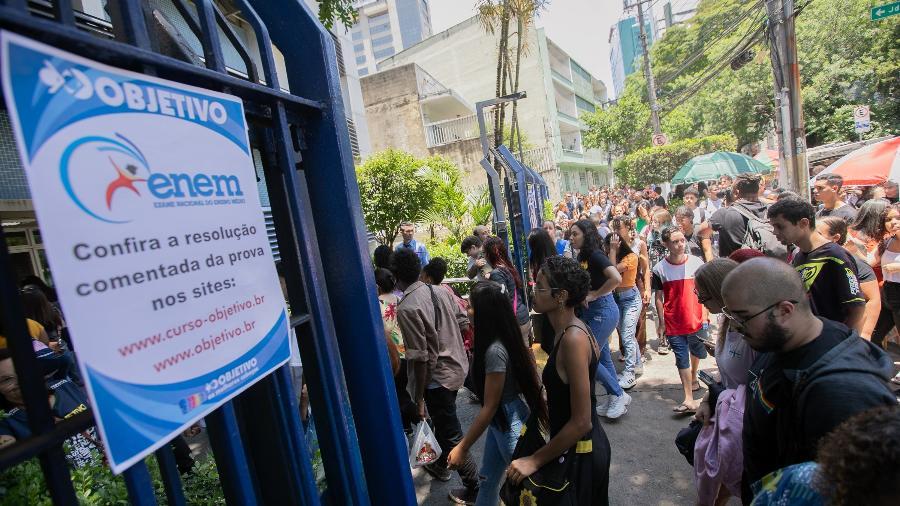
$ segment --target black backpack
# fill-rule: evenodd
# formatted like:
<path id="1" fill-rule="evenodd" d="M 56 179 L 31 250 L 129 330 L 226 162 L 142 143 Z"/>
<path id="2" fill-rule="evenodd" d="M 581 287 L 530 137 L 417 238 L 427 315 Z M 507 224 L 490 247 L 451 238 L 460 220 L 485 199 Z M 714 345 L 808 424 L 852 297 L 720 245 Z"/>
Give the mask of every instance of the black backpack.
<path id="1" fill-rule="evenodd" d="M 788 253 L 787 249 L 775 236 L 773 227 L 767 218 L 760 218 L 740 203 L 733 203 L 732 208 L 740 214 L 745 219 L 746 225 L 746 231 L 741 244 L 741 248 L 748 248 L 760 251 L 770 257 L 786 260 Z"/>

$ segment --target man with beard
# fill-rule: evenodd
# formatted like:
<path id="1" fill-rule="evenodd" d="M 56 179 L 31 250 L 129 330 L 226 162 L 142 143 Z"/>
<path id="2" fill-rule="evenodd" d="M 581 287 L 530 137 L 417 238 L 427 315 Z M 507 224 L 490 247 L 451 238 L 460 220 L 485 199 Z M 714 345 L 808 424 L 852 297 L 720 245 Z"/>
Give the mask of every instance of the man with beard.
<path id="1" fill-rule="evenodd" d="M 790 265 L 772 258 L 756 258 L 739 265 L 722 281 L 722 296 L 726 305 L 723 312 L 752 348 L 762 353 L 750 368 L 743 429 L 743 499 L 747 505 L 752 499 L 750 485 L 771 472 L 789 465 L 814 460 L 819 439 L 853 415 L 877 406 L 896 404 L 896 399 L 886 384 L 893 371 L 891 360 L 883 351 L 841 323 L 817 317 L 812 313 L 802 281 Z"/>

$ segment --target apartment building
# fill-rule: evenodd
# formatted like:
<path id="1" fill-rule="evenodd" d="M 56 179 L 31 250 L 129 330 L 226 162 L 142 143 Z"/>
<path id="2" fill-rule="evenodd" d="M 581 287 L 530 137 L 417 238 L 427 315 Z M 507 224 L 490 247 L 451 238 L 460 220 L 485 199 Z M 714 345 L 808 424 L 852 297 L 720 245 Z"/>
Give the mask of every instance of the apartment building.
<path id="1" fill-rule="evenodd" d="M 524 160 L 547 180 L 552 198 L 556 198 L 566 191 L 587 191 L 590 186 L 608 184 L 613 177 L 607 153 L 583 147 L 582 136 L 587 127 L 579 118 L 583 112 L 592 112 L 607 101 L 607 87 L 574 60 L 539 28 L 531 28 L 526 36 L 529 50 L 523 54 L 520 73 L 520 90 L 527 92 L 527 98 L 518 103 L 519 126 L 528 145 Z M 427 105 L 437 95 L 426 92 L 417 99 L 423 122 L 425 148 L 429 149 L 468 141 L 477 137 L 479 132 L 473 106 L 477 102 L 495 97 L 497 36 L 486 33 L 476 16 L 379 62 L 379 73 L 414 64 L 466 106 L 440 108 Z M 390 123 L 373 128 L 373 146 L 377 149 L 398 142 Z M 362 78 L 367 111 L 371 122 L 370 86 L 375 86 L 376 75 Z M 481 177 L 478 165 L 462 167 L 476 177 Z M 477 143 L 471 143 L 477 154 L 476 163 L 481 157 Z M 377 86 L 389 86 L 389 80 Z"/>
<path id="2" fill-rule="evenodd" d="M 639 58 L 643 57 L 643 52 L 640 37 L 640 30 L 637 16 L 630 16 L 619 21 L 611 27 L 609 36 L 610 52 L 610 62 L 613 84 L 616 96 L 620 96 L 624 90 L 625 79 L 634 72 L 640 70 L 642 64 Z M 647 43 L 649 48 L 656 39 L 654 27 L 656 25 L 651 16 L 646 16 L 644 25 L 647 36 Z"/>
<path id="3" fill-rule="evenodd" d="M 353 4 L 358 13 L 357 21 L 350 30 L 356 67 L 359 76 L 364 76 L 377 71 L 377 62 L 419 42 L 432 34 L 430 11 L 428 0 L 358 0 Z"/>

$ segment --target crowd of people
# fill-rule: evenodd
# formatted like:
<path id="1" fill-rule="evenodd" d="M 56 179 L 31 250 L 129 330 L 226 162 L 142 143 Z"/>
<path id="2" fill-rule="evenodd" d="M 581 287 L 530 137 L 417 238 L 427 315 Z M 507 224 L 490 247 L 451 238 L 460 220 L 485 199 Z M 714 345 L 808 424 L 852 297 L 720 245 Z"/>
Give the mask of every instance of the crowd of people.
<path id="1" fill-rule="evenodd" d="M 684 397 L 673 409 L 676 414 L 693 415 L 691 425 L 679 434 L 677 446 L 693 465 L 699 505 L 718 505 L 736 496 L 746 504 L 855 504 L 863 496 L 868 504 L 893 504 L 900 496 L 900 459 L 895 448 L 900 432 L 894 365 L 884 349 L 900 322 L 900 206 L 893 181 L 862 192 L 843 187 L 840 176 L 822 175 L 815 180 L 812 203 L 791 192 L 772 188 L 757 174 L 743 174 L 677 189 L 664 199 L 661 189 L 595 188 L 585 195 L 569 194 L 554 208 L 555 216 L 527 236 L 528 268 L 522 273 L 515 268 L 504 241 L 479 226 L 461 244 L 473 285 L 467 301 L 443 282 L 448 266 L 414 241 L 414 226 L 405 223 L 402 243 L 376 250 L 375 261 L 386 334 L 403 353 L 395 383 L 405 429 L 428 419 L 444 454 L 424 469 L 435 478 L 446 482 L 456 470 L 464 486 L 449 493 L 453 503 L 482 505 L 536 498 L 536 505 L 568 500 L 583 504 L 607 504 L 611 450 L 600 419 L 614 420 L 625 416 L 645 363 L 673 354 Z M 456 412 L 456 398 L 463 386 L 482 407 L 468 428 L 463 429 Z M 469 453 L 474 443 L 486 436 L 480 469 Z M 536 367 L 534 341 L 549 355 L 542 372 Z M 700 360 L 712 355 L 717 368 L 701 372 Z M 853 458 L 872 473 L 846 472 Z M 656 346 L 647 340 L 649 324 L 656 328 Z M 617 358 L 610 349 L 614 329 L 619 342 Z M 895 447 L 863 450 L 870 443 Z M 569 483 L 557 491 L 551 483 Z M 845 456 L 840 445 L 853 447 Z"/>

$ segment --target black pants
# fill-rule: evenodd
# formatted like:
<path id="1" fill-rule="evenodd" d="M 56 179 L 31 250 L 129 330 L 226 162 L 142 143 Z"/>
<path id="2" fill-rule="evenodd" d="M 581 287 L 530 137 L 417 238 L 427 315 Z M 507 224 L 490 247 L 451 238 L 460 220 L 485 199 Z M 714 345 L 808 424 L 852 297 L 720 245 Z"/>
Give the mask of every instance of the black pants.
<path id="1" fill-rule="evenodd" d="M 179 434 L 170 442 L 175 458 L 177 467 L 181 475 L 190 472 L 195 462 L 188 444 L 181 434 Z"/>
<path id="2" fill-rule="evenodd" d="M 452 449 L 461 441 L 463 436 L 460 423 L 456 411 L 456 403 L 457 391 L 453 391 L 441 387 L 433 389 L 425 389 L 425 403 L 433 424 L 436 438 L 442 450 L 441 458 L 433 465 L 442 469 L 447 466 L 447 457 Z M 478 485 L 478 474 L 477 465 L 469 454 L 464 463 L 457 470 L 464 485 L 471 489 L 476 489 Z"/>
<path id="3" fill-rule="evenodd" d="M 395 388 L 399 403 L 399 407 L 404 431 L 411 431 L 412 424 L 418 422 L 418 410 L 409 393 L 407 387 L 408 382 L 407 361 L 401 358 L 399 370 L 397 374 L 394 378 Z"/>
<path id="4" fill-rule="evenodd" d="M 881 294 L 882 300 L 882 307 L 880 315 L 871 337 L 871 341 L 884 349 L 884 337 L 896 326 L 900 329 L 900 283 L 885 281 Z"/>

